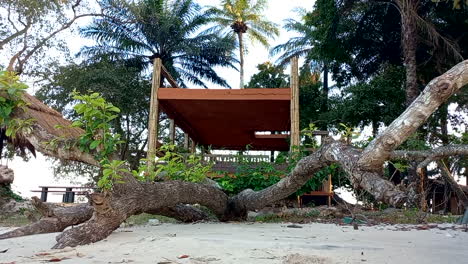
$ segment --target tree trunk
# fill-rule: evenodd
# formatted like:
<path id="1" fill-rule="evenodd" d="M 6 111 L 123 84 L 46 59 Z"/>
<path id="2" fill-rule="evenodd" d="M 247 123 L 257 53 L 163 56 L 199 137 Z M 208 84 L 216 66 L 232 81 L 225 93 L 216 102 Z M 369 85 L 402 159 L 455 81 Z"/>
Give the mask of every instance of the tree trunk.
<path id="1" fill-rule="evenodd" d="M 380 171 L 384 162 L 390 158 L 392 152 L 414 133 L 430 116 L 434 111 L 452 95 L 468 83 L 468 60 L 464 60 L 442 75 L 432 80 L 414 102 L 377 137 L 365 148 L 359 161 L 359 165 L 368 170 Z"/>
<path id="2" fill-rule="evenodd" d="M 243 37 L 243 33 L 241 32 L 237 32 L 239 44 L 240 60 L 240 89 L 244 89 L 244 48 Z"/>
<path id="3" fill-rule="evenodd" d="M 466 194 L 460 186 L 455 180 L 452 175 L 452 174 L 443 161 L 438 161 L 437 164 L 445 181 L 455 193 L 457 197 L 462 204 L 465 209 L 468 209 L 468 198 Z"/>
<path id="4" fill-rule="evenodd" d="M 329 109 L 328 104 L 329 89 L 328 82 L 328 65 L 324 64 L 323 69 L 323 80 L 322 93 L 322 97 L 320 109 L 321 112 L 324 113 L 328 112 Z M 323 130 L 327 130 L 327 126 L 328 124 L 321 122 L 320 123 L 319 128 Z"/>
<path id="5" fill-rule="evenodd" d="M 322 91 L 323 101 L 324 99 L 321 111 L 323 112 L 327 112 L 328 110 L 328 98 L 329 94 L 328 75 L 328 65 L 325 64 L 323 68 L 323 89 Z"/>
<path id="6" fill-rule="evenodd" d="M 43 217 L 38 221 L 30 225 L 22 227 L 0 235 L 0 239 L 3 239 L 29 235 L 46 233 L 61 232 L 66 228 L 73 225 L 81 224 L 91 218 L 94 208 L 86 204 L 81 204 L 70 207 L 60 207 L 44 203 L 36 197 L 32 197 L 32 202 L 33 204 Z"/>
<path id="7" fill-rule="evenodd" d="M 401 39 L 403 50 L 404 61 L 406 70 L 406 106 L 408 106 L 416 99 L 420 92 L 418 87 L 417 78 L 417 63 L 416 59 L 417 39 L 418 38 L 416 20 L 415 16 L 418 8 L 418 4 L 416 0 L 396 0 L 397 3 L 400 9 L 401 19 Z"/>

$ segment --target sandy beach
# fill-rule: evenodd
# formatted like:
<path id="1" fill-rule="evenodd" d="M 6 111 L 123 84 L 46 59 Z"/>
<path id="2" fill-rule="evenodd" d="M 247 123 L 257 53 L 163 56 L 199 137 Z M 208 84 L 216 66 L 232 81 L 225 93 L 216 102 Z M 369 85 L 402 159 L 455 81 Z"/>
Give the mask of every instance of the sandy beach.
<path id="1" fill-rule="evenodd" d="M 45 261 L 58 260 L 62 263 L 158 263 L 162 264 L 177 263 L 259 263 L 376 263 L 467 263 L 468 255 L 468 233 L 458 229 L 453 230 L 451 224 L 443 227 L 451 227 L 445 230 L 440 229 L 400 231 L 401 227 L 405 230 L 408 226 L 385 226 L 361 227 L 356 231 L 350 226 L 341 226 L 330 224 L 309 224 L 299 225 L 303 228 L 288 228 L 287 224 L 237 223 L 203 223 L 201 224 L 164 224 L 157 226 L 139 226 L 119 229 L 105 240 L 94 244 L 61 250 L 49 250 L 54 244 L 56 234 L 37 235 L 0 241 L 0 251 L 8 250 L 4 253 L 0 253 L 0 263 L 41 263 Z M 0 228 L 1 233 L 9 228 Z"/>

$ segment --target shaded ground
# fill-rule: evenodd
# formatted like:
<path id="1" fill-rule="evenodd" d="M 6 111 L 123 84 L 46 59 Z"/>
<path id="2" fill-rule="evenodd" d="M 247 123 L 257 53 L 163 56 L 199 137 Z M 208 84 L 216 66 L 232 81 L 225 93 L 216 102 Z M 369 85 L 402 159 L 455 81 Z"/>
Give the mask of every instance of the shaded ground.
<path id="1" fill-rule="evenodd" d="M 302 228 L 287 228 L 288 224 L 236 223 L 202 223 L 185 225 L 179 224 L 164 224 L 157 226 L 137 226 L 119 229 L 107 239 L 91 245 L 62 250 L 50 250 L 55 241 L 55 234 L 37 235 L 0 241 L 0 251 L 8 249 L 6 253 L 0 253 L 0 263 L 38 263 L 55 259 L 62 259 L 62 263 L 192 263 L 328 263 L 465 263 L 468 258 L 466 247 L 468 240 L 468 233 L 459 229 L 439 229 L 403 231 L 399 228 L 409 226 L 361 226 L 357 231 L 351 226 L 342 226 L 331 224 L 311 224 L 297 225 Z M 4 232 L 7 228 L 0 228 Z M 444 225 L 445 228 L 453 225 Z"/>

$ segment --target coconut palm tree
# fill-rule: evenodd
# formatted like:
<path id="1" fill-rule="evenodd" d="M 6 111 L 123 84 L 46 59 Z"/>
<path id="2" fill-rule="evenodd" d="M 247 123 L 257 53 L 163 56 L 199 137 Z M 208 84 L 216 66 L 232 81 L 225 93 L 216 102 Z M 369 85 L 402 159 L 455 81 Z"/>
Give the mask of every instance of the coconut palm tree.
<path id="1" fill-rule="evenodd" d="M 228 30 L 228 36 L 236 36 L 239 48 L 240 68 L 240 89 L 244 88 L 244 55 L 245 53 L 244 34 L 246 34 L 252 42 L 258 42 L 267 48 L 269 47 L 268 38 L 274 37 L 279 35 L 279 31 L 277 25 L 269 21 L 262 15 L 262 11 L 266 8 L 267 0 L 221 0 L 221 8 L 213 7 L 208 10 L 212 20 L 218 24 L 218 29 L 223 30 Z"/>
<path id="2" fill-rule="evenodd" d="M 323 72 L 323 88 L 322 93 L 325 100 L 328 98 L 329 87 L 328 86 L 328 68 L 326 63 L 321 59 L 316 50 L 320 43 L 317 37 L 316 28 L 304 21 L 307 15 L 307 11 L 304 9 L 297 9 L 296 11 L 303 19 L 300 21 L 293 19 L 286 19 L 284 27 L 287 31 L 296 32 L 298 35 L 289 39 L 288 41 L 282 44 L 278 45 L 271 49 L 270 54 L 273 56 L 280 55 L 277 60 L 277 63 L 282 66 L 287 65 L 294 56 L 306 58 L 304 64 L 313 72 L 313 76 L 315 76 L 321 72 Z M 326 111 L 326 102 L 322 110 Z"/>
<path id="3" fill-rule="evenodd" d="M 109 15 L 94 20 L 92 24 L 82 28 L 81 32 L 84 36 L 96 39 L 97 44 L 86 48 L 80 52 L 88 56 L 98 58 L 103 56 L 117 60 L 125 60 L 128 64 L 144 69 L 150 66 L 154 58 L 160 58 L 165 66 L 182 87 L 186 87 L 188 82 L 206 88 L 205 80 L 228 88 L 227 82 L 214 71 L 213 66 L 236 67 L 232 64 L 237 63 L 234 53 L 235 47 L 233 39 L 228 36 L 220 37 L 213 31 L 203 30 L 210 21 L 200 7 L 191 0 L 144 0 L 130 3 L 118 0 L 105 0 L 106 8 L 104 9 Z"/>

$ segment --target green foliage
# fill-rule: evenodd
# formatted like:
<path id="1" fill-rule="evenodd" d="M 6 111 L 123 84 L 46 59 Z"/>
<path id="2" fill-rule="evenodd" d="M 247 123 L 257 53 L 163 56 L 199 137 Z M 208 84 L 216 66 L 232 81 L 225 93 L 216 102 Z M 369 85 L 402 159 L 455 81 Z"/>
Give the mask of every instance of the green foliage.
<path id="1" fill-rule="evenodd" d="M 31 126 L 34 121 L 33 119 L 22 120 L 11 118 L 12 112 L 18 109 L 25 109 L 26 103 L 22 98 L 23 93 L 27 90 L 27 86 L 19 81 L 19 77 L 14 72 L 6 71 L 0 71 L 0 125 L 2 129 L 6 129 L 6 136 L 14 138 L 17 132 L 26 133 L 31 133 Z"/>
<path id="2" fill-rule="evenodd" d="M 215 179 L 222 188 L 230 195 L 234 195 L 246 189 L 250 189 L 257 191 L 264 189 L 279 182 L 284 177 L 288 175 L 296 165 L 298 161 L 306 155 L 304 152 L 299 151 L 295 151 L 294 154 L 286 158 L 278 157 L 275 163 L 264 162 L 258 163 L 252 163 L 247 160 L 243 161 L 241 157 L 239 159 L 240 161 L 236 168 L 236 172 L 232 175 L 225 173 L 223 177 L 217 178 Z M 317 172 L 302 188 L 297 191 L 294 195 L 301 195 L 305 193 L 313 191 L 322 186 L 323 181 L 331 174 L 336 180 L 338 177 L 342 178 L 343 174 L 337 165 L 333 164 Z M 339 183 L 338 179 L 335 183 Z"/>
<path id="3" fill-rule="evenodd" d="M 349 144 L 351 144 L 351 140 L 354 139 L 358 138 L 360 136 L 360 132 L 356 132 L 354 127 L 349 126 L 343 123 L 340 123 L 340 134 L 343 140 L 344 139 Z"/>
<path id="4" fill-rule="evenodd" d="M 140 214 L 131 216 L 124 222 L 130 226 L 135 225 L 148 225 L 150 219 L 156 219 L 161 223 L 167 223 L 176 224 L 180 222 L 176 220 L 176 219 L 164 216 L 144 213 Z"/>
<path id="5" fill-rule="evenodd" d="M 72 127 L 79 127 L 85 130 L 85 133 L 79 138 L 78 145 L 83 152 L 94 152 L 95 158 L 105 164 L 117 148 L 118 144 L 123 143 L 120 139 L 120 135 L 112 132 L 110 122 L 117 117 L 117 114 L 121 111 L 116 107 L 107 101 L 98 93 L 93 93 L 89 95 L 83 95 L 75 91 L 72 98 L 80 102 L 73 107 L 73 108 L 78 115 L 78 119 L 72 123 Z"/>
<path id="6" fill-rule="evenodd" d="M 88 153 L 92 153 L 104 170 L 97 183 L 98 187 L 104 190 L 108 190 L 112 189 L 114 183 L 121 183 L 121 178 L 120 173 L 129 171 L 123 168 L 125 161 L 113 160 L 112 156 L 117 149 L 117 146 L 123 142 L 120 139 L 120 135 L 116 133 L 112 133 L 110 122 L 118 117 L 119 109 L 107 101 L 98 93 L 92 93 L 88 95 L 81 94 L 78 92 L 74 91 L 72 97 L 79 102 L 73 108 L 78 118 L 70 126 L 82 128 L 84 132 L 79 138 L 77 144 L 81 151 Z M 57 144 L 50 141 L 49 144 Z"/>
<path id="7" fill-rule="evenodd" d="M 70 111 L 68 106 L 74 104 L 72 96 L 74 90 L 86 95 L 90 91 L 98 92 L 105 100 L 121 110 L 118 117 L 114 119 L 110 122 L 111 130 L 121 135 L 121 139 L 125 139 L 126 143 L 118 146 L 118 153 L 121 158 L 127 160 L 132 169 L 136 169 L 139 165 L 139 161 L 144 155 L 142 149 L 146 139 L 143 135 L 147 128 L 148 114 L 151 84 L 149 80 L 140 74 L 140 70 L 134 67 L 129 67 L 123 62 L 113 62 L 106 58 L 102 58 L 101 61 L 95 63 L 89 62 L 84 62 L 78 65 L 74 64 L 64 66 L 59 68 L 51 74 L 50 83 L 44 85 L 36 92 L 36 96 L 45 103 L 63 113 L 68 118 L 72 120 L 77 117 L 76 113 Z M 57 165 L 54 170 L 66 170 L 66 168 Z M 158 133 L 164 136 L 164 129 Z M 73 169 L 79 169 L 77 165 Z"/>
<path id="8" fill-rule="evenodd" d="M 261 190 L 274 184 L 280 181 L 281 177 L 285 175 L 285 171 L 279 170 L 272 164 L 268 162 L 252 163 L 245 161 L 239 163 L 236 169 L 236 173 L 232 176 L 226 174 L 224 177 L 216 179 L 220 186 L 230 194 L 236 194 L 246 189 L 251 189 L 255 191 Z"/>
<path id="9" fill-rule="evenodd" d="M 252 76 L 250 81 L 247 85 L 248 88 L 282 88 L 289 87 L 288 76 L 284 74 L 283 67 L 279 66 L 275 66 L 270 62 L 265 62 L 265 63 L 257 65 L 258 72 Z"/>
<path id="10" fill-rule="evenodd" d="M 164 156 L 159 158 L 155 173 L 149 175 L 151 181 L 163 179 L 164 180 L 179 180 L 193 182 L 199 182 L 203 181 L 211 170 L 213 164 L 204 164 L 201 157 L 194 154 L 190 155 L 185 159 L 182 155 L 177 153 L 175 145 L 168 144 L 160 147 L 160 151 L 164 153 Z M 140 173 L 134 172 L 134 175 L 139 175 Z M 160 177 L 160 179 L 155 179 L 155 177 Z"/>
<path id="11" fill-rule="evenodd" d="M 251 41 L 258 42 L 264 46 L 269 48 L 268 38 L 279 35 L 279 31 L 276 24 L 267 20 L 265 16 L 262 13 L 265 9 L 267 5 L 267 0 L 258 0 L 254 1 L 248 0 L 223 0 L 221 3 L 221 8 L 213 7 L 208 11 L 211 20 L 215 22 L 219 25 L 219 29 L 225 29 L 233 33 L 237 33 L 236 31 L 247 34 Z M 242 27 L 238 29 L 235 25 L 237 23 L 247 25 L 246 32 L 243 32 Z"/>
<path id="12" fill-rule="evenodd" d="M 19 195 L 13 192 L 9 186 L 1 186 L 0 184 L 0 198 L 5 197 L 10 198 L 18 202 L 24 201 L 24 199 Z"/>
<path id="13" fill-rule="evenodd" d="M 178 153 L 175 145 L 168 144 L 160 146 L 159 151 L 164 153 L 164 156 L 157 159 L 157 163 L 150 162 L 146 159 L 142 159 L 137 170 L 133 170 L 132 173 L 134 177 L 141 181 L 150 181 L 148 182 L 166 180 L 179 180 L 193 182 L 199 182 L 203 181 L 211 170 L 213 164 L 206 164 L 202 161 L 202 157 L 192 154 L 186 157 Z M 149 159 L 154 160 L 154 157 Z"/>
<path id="14" fill-rule="evenodd" d="M 317 126 L 313 123 L 310 123 L 308 127 L 302 130 L 301 129 L 301 134 L 307 137 L 305 139 L 305 142 L 302 144 L 306 147 L 314 149 L 318 147 L 318 143 L 313 134 L 314 131 L 318 130 Z"/>
<path id="15" fill-rule="evenodd" d="M 80 53 L 99 60 L 103 55 L 108 57 L 113 61 L 124 61 L 129 65 L 135 66 L 143 71 L 152 64 L 153 58 L 161 58 L 165 66 L 181 87 L 186 87 L 190 83 L 206 87 L 205 80 L 228 88 L 228 83 L 215 72 L 214 67 L 232 67 L 235 62 L 233 51 L 235 47 L 231 37 L 222 37 L 210 30 L 200 30 L 210 22 L 209 18 L 193 0 L 145 0 L 143 1 L 105 1 L 103 8 L 109 15 L 94 19 L 93 23 L 83 28 L 81 32 L 84 36 L 96 40 L 96 45 L 84 48 Z M 122 26 L 122 21 L 125 21 L 125 26 Z"/>
<path id="16" fill-rule="evenodd" d="M 404 68 L 390 65 L 385 65 L 377 75 L 367 82 L 360 82 L 342 89 L 342 94 L 334 96 L 330 98 L 330 111 L 322 117 L 332 123 L 339 127 L 339 123 L 345 123 L 351 127 L 363 127 L 371 125 L 375 131 L 381 124 L 388 125 L 403 112 L 404 108 L 405 96 L 404 85 L 405 73 Z"/>
<path id="17" fill-rule="evenodd" d="M 121 174 L 123 173 L 127 173 L 129 171 L 123 166 L 125 165 L 125 161 L 115 160 L 113 160 L 108 163 L 105 163 L 102 165 L 103 169 L 102 175 L 97 184 L 99 188 L 104 190 L 108 190 L 112 189 L 114 183 L 123 183 Z"/>

